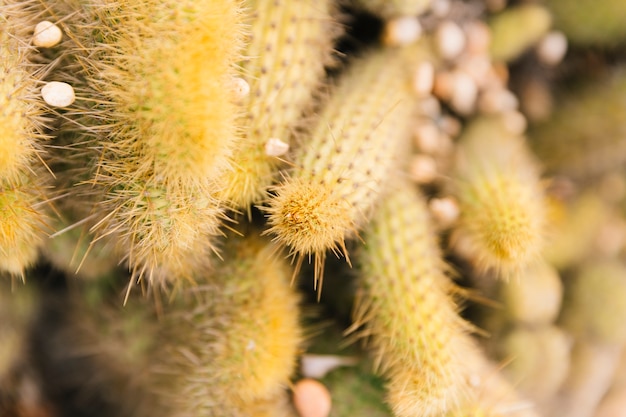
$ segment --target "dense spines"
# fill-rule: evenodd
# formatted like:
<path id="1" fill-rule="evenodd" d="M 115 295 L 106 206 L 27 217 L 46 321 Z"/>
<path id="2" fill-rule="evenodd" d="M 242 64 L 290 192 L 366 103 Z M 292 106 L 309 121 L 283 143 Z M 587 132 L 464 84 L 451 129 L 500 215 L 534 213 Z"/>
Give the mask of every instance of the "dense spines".
<path id="1" fill-rule="evenodd" d="M 235 120 L 238 114 L 236 95 L 231 86 L 232 77 L 236 75 L 234 64 L 240 57 L 243 33 L 241 10 L 238 1 L 189 1 L 145 0 L 133 2 L 119 2 L 111 0 L 100 4 L 89 4 L 85 7 L 87 15 L 96 20 L 94 39 L 84 43 L 94 49 L 86 63 L 90 86 L 109 102 L 105 105 L 108 141 L 106 146 L 117 158 L 100 161 L 113 175 L 141 177 L 148 175 L 191 183 L 214 177 L 227 168 L 236 137 Z"/>
<path id="2" fill-rule="evenodd" d="M 15 275 L 23 275 L 23 271 L 35 261 L 46 231 L 46 214 L 43 206 L 47 200 L 46 185 L 48 179 L 43 160 L 43 141 L 48 137 L 44 134 L 45 116 L 45 105 L 38 95 L 42 85 L 41 77 L 45 70 L 45 65 L 35 63 L 32 59 L 36 52 L 30 42 L 33 30 L 40 12 L 35 1 L 16 2 L 4 0 L 0 5 L 0 82 L 0 160 L 0 270 Z"/>
<path id="3" fill-rule="evenodd" d="M 316 2 L 308 0 L 285 1 L 263 0 L 248 0 L 250 19 L 250 41 L 245 51 L 246 58 L 242 64 L 245 79 L 250 87 L 250 92 L 243 100 L 242 106 L 245 110 L 242 133 L 244 137 L 234 154 L 234 168 L 225 175 L 222 197 L 237 207 L 244 208 L 263 199 L 268 188 L 275 178 L 275 172 L 281 162 L 280 158 L 266 154 L 265 144 L 274 137 L 288 144 L 296 129 L 302 127 L 303 110 L 312 104 L 312 97 L 324 74 L 324 66 L 330 63 L 333 50 L 333 41 L 339 32 L 339 26 L 333 19 L 334 7 L 331 0 Z"/>
<path id="4" fill-rule="evenodd" d="M 316 255 L 316 263 L 319 268 L 326 249 L 345 251 L 345 239 L 355 236 L 357 231 L 366 221 L 385 186 L 389 174 L 401 164 L 400 154 L 409 148 L 411 118 L 415 113 L 418 100 L 411 92 L 411 69 L 414 62 L 429 57 L 424 43 L 405 49 L 383 50 L 373 51 L 351 65 L 323 109 L 316 124 L 301 147 L 294 163 L 296 167 L 285 181 L 275 188 L 276 197 L 269 201 L 269 231 L 280 244 L 289 246 L 293 253 L 302 256 Z"/>
<path id="5" fill-rule="evenodd" d="M 543 229 L 545 222 L 545 213 L 543 192 L 536 163 L 525 145 L 524 138 L 509 132 L 500 118 L 483 118 L 472 122 L 466 129 L 459 142 L 456 167 L 456 191 L 459 199 L 461 214 L 455 237 L 460 249 L 481 269 L 495 269 L 505 276 L 515 273 L 537 257 L 543 245 Z"/>
<path id="6" fill-rule="evenodd" d="M 78 71 L 77 88 L 91 98 L 80 103 L 81 110 L 70 115 L 78 128 L 74 160 L 86 154 L 93 165 L 74 180 L 82 185 L 71 192 L 79 199 L 84 193 L 93 205 L 81 222 L 89 226 L 95 241 L 110 237 L 136 279 L 145 278 L 158 284 L 169 283 L 190 277 L 204 266 L 214 248 L 212 239 L 217 233 L 224 215 L 215 196 L 220 189 L 220 177 L 231 168 L 231 155 L 239 134 L 236 126 L 240 111 L 232 79 L 238 74 L 235 63 L 240 60 L 245 29 L 241 5 L 237 0 L 214 1 L 189 1 L 149 0 L 121 2 L 111 0 L 103 2 L 84 1 L 65 22 L 74 44 L 72 52 L 76 59 L 70 65 Z M 69 0 L 57 7 L 78 7 Z"/>
<path id="7" fill-rule="evenodd" d="M 156 362 L 167 377 L 164 381 L 165 398 L 173 404 L 175 416 L 210 415 L 214 416 L 253 415 L 254 408 L 269 406 L 288 384 L 302 339 L 298 310 L 299 297 L 290 286 L 292 269 L 285 260 L 275 258 L 264 240 L 252 236 L 245 239 L 231 237 L 223 253 L 225 264 L 195 290 L 166 312 L 168 318 L 164 325 L 164 338 L 170 341 L 162 350 L 163 355 Z"/>
<path id="8" fill-rule="evenodd" d="M 364 334 L 368 336 L 380 369 L 388 378 L 388 401 L 396 416 L 438 416 L 452 408 L 466 395 L 468 388 L 464 362 L 464 350 L 471 347 L 468 334 L 469 326 L 460 318 L 453 294 L 454 286 L 444 272 L 444 266 L 434 232 L 429 225 L 429 214 L 425 203 L 410 184 L 396 187 L 383 201 L 367 230 L 365 248 L 359 259 L 361 264 L 363 293 L 355 315 L 355 325 L 365 324 Z"/>

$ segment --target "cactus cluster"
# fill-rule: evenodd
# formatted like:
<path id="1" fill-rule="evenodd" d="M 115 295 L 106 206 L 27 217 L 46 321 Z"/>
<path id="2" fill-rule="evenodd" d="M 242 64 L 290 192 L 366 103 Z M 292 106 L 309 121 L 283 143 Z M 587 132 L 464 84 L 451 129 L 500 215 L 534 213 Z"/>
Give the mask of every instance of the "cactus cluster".
<path id="1" fill-rule="evenodd" d="M 624 142 L 623 8 L 619 0 L 583 1 L 573 7 L 565 0 L 511 4 L 495 0 L 53 0 L 0 0 L 0 317 L 0 415 L 27 416 L 97 415 L 102 416 L 369 416 L 612 417 L 623 402 L 626 348 L 626 192 Z"/>

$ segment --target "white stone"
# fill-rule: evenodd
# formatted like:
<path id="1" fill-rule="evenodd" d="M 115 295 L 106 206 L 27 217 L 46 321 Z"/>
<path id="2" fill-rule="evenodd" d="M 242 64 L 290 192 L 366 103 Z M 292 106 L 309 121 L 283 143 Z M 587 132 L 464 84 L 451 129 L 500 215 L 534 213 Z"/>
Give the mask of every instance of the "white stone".
<path id="1" fill-rule="evenodd" d="M 423 155 L 414 155 L 411 161 L 409 173 L 411 179 L 419 184 L 426 184 L 434 181 L 437 176 L 437 168 L 436 161 L 430 156 L 421 154 Z"/>
<path id="2" fill-rule="evenodd" d="M 35 26 L 33 38 L 32 42 L 34 46 L 46 48 L 52 47 L 56 45 L 61 42 L 62 36 L 62 32 L 60 28 L 52 22 L 48 21 L 42 21 Z"/>
<path id="3" fill-rule="evenodd" d="M 43 100 L 49 105 L 55 107 L 67 107 L 74 103 L 76 97 L 72 86 L 63 82 L 52 81 L 47 83 L 41 90 Z"/>
<path id="4" fill-rule="evenodd" d="M 415 93 L 421 96 L 425 96 L 430 94 L 433 90 L 434 83 L 435 79 L 435 69 L 432 63 L 428 62 L 421 62 L 417 67 L 414 73 L 413 85 Z"/>
<path id="5" fill-rule="evenodd" d="M 542 38 L 536 47 L 536 53 L 539 61 L 547 65 L 552 66 L 556 65 L 562 61 L 567 51 L 568 45 L 567 38 L 562 32 L 556 31 L 552 31 Z"/>
<path id="6" fill-rule="evenodd" d="M 451 60 L 459 56 L 466 46 L 466 38 L 464 32 L 457 24 L 452 21 L 443 21 L 438 27 L 436 31 L 435 37 L 437 48 L 441 57 L 445 59 Z"/>
<path id="7" fill-rule="evenodd" d="M 248 82 L 244 79 L 239 77 L 234 77 L 232 81 L 233 83 L 233 88 L 236 95 L 238 99 L 242 99 L 248 96 L 250 92 L 250 86 Z"/>
<path id="8" fill-rule="evenodd" d="M 289 149 L 289 144 L 277 138 L 270 138 L 265 145 L 265 151 L 266 155 L 276 157 L 281 156 L 287 153 Z"/>

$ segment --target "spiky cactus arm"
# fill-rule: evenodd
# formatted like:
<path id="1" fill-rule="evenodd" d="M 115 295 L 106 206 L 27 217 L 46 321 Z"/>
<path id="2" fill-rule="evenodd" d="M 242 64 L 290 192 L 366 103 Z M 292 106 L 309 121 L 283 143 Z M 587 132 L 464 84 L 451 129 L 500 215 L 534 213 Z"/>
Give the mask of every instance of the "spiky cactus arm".
<path id="1" fill-rule="evenodd" d="M 65 19 L 74 40 L 75 68 L 79 69 L 77 83 L 93 99 L 83 103 L 84 109 L 69 116 L 76 116 L 73 134 L 79 137 L 76 154 L 88 154 L 93 164 L 78 180 L 84 186 L 73 189 L 72 195 L 86 193 L 93 206 L 82 222 L 90 226 L 95 241 L 111 238 L 136 279 L 147 278 L 150 282 L 161 285 L 189 278 L 206 263 L 223 216 L 214 195 L 219 191 L 219 177 L 231 167 L 230 157 L 237 138 L 236 120 L 240 114 L 232 79 L 239 74 L 234 65 L 241 58 L 244 30 L 241 4 L 236 0 L 187 2 L 161 0 L 85 2 L 77 4 L 69 0 L 59 5 L 76 9 Z"/>
<path id="2" fill-rule="evenodd" d="M 460 222 L 455 231 L 455 237 L 461 248 L 480 269 L 494 269 L 504 276 L 511 276 L 537 257 L 543 245 L 543 227 L 545 223 L 545 202 L 536 164 L 523 139 L 509 132 L 499 117 L 478 119 L 468 126 L 460 139 L 457 151 L 456 178 L 456 188 L 461 210 Z"/>
<path id="3" fill-rule="evenodd" d="M 288 145 L 295 131 L 302 127 L 303 111 L 313 104 L 313 97 L 322 80 L 325 65 L 332 63 L 333 41 L 342 31 L 334 19 L 336 12 L 332 1 L 326 0 L 314 4 L 307 0 L 286 1 L 262 0 L 249 0 L 248 4 L 250 17 L 250 41 L 245 51 L 246 58 L 242 64 L 245 79 L 249 85 L 250 93 L 243 99 L 242 107 L 246 110 L 242 122 L 243 127 L 241 144 L 234 152 L 234 168 L 225 175 L 222 197 L 238 208 L 245 208 L 264 199 L 267 189 L 275 179 L 276 170 L 281 164 L 281 155 L 267 155 L 266 145 L 270 139 L 278 139 Z"/>
<path id="4" fill-rule="evenodd" d="M 164 337 L 170 341 L 162 350 L 163 356 L 156 362 L 167 378 L 160 383 L 167 401 L 173 403 L 174 416 L 212 415 L 216 416 L 239 415 L 254 415 L 252 410 L 270 406 L 288 384 L 302 339 L 298 311 L 299 296 L 290 287 L 292 268 L 285 260 L 274 257 L 266 241 L 253 236 L 244 239 L 232 237 L 222 253 L 226 263 L 210 279 L 203 281 L 198 278 L 200 287 L 166 312 L 168 318 L 164 325 Z"/>
<path id="5" fill-rule="evenodd" d="M 398 186 L 384 198 L 365 235 L 365 245 L 359 260 L 362 272 L 362 293 L 355 311 L 355 326 L 365 325 L 364 334 L 369 336 L 378 367 L 387 377 L 388 401 L 396 416 L 438 416 L 457 405 L 468 392 L 464 351 L 470 345 L 468 332 L 469 326 L 460 318 L 453 294 L 453 284 L 444 272 L 444 266 L 434 233 L 429 224 L 429 215 L 424 200 L 417 194 L 412 185 L 406 183 Z"/>
<path id="6" fill-rule="evenodd" d="M 423 42 L 406 49 L 372 51 L 361 59 L 353 63 L 325 105 L 318 121 L 303 143 L 295 160 L 296 167 L 288 178 L 275 189 L 276 197 L 271 199 L 267 210 L 271 227 L 268 232 L 274 235 L 277 242 L 288 247 L 300 258 L 314 255 L 316 259 L 316 283 L 321 277 L 321 269 L 326 250 L 345 253 L 345 240 L 356 235 L 357 230 L 365 223 L 385 186 L 389 173 L 398 168 L 400 153 L 407 152 L 410 142 L 410 129 L 418 100 L 413 94 L 410 85 L 412 64 L 422 59 L 428 59 L 429 51 Z"/>

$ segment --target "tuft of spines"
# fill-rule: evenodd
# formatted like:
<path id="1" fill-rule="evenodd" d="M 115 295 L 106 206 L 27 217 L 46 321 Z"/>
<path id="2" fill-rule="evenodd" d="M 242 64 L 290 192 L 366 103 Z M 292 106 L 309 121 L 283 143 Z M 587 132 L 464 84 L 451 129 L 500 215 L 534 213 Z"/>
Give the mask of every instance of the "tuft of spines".
<path id="1" fill-rule="evenodd" d="M 302 338 L 298 312 L 299 296 L 290 286 L 292 268 L 285 260 L 276 258 L 265 240 L 250 234 L 246 239 L 232 237 L 222 253 L 226 262 L 211 278 L 199 282 L 199 287 L 179 300 L 166 313 L 164 338 L 169 341 L 156 361 L 165 379 L 161 381 L 167 401 L 172 401 L 175 416 L 211 415 L 215 416 L 254 415 L 250 410 L 263 405 L 269 406 L 287 386 L 296 361 Z"/>
<path id="2" fill-rule="evenodd" d="M 460 250 L 481 269 L 494 269 L 505 277 L 514 275 L 536 258 L 542 249 L 546 210 L 542 187 L 536 162 L 526 146 L 524 138 L 508 131 L 502 119 L 485 117 L 476 120 L 467 126 L 458 144 L 456 166 L 455 181 L 460 210 L 460 220 L 453 236 Z"/>
<path id="3" fill-rule="evenodd" d="M 387 400 L 396 416 L 438 416 L 455 407 L 469 390 L 463 351 L 471 345 L 468 333 L 470 326 L 460 318 L 454 296 L 454 285 L 445 274 L 445 268 L 436 239 L 435 231 L 430 228 L 428 211 L 425 201 L 410 184 L 402 183 L 385 197 L 370 224 L 365 235 L 366 244 L 359 258 L 362 272 L 362 290 L 355 309 L 354 328 L 365 325 L 364 333 L 375 356 L 375 365 L 387 378 Z"/>
<path id="4" fill-rule="evenodd" d="M 411 68 L 414 63 L 428 58 L 428 48 L 421 42 L 405 49 L 381 50 L 372 51 L 352 64 L 324 106 L 314 128 L 306 136 L 295 159 L 295 168 L 283 182 L 275 188 L 275 197 L 269 200 L 268 214 L 270 227 L 269 231 L 278 243 L 289 247 L 292 253 L 300 258 L 316 256 L 316 283 L 321 280 L 321 271 L 326 250 L 346 253 L 344 240 L 355 236 L 359 228 L 365 224 L 386 185 L 389 174 L 401 163 L 400 155 L 407 152 L 410 142 L 410 130 L 418 102 L 411 92 Z"/>
<path id="5" fill-rule="evenodd" d="M 332 1 L 328 0 L 313 3 L 309 0 L 282 1 L 266 0 L 248 0 L 247 4 L 250 15 L 250 40 L 244 52 L 246 58 L 241 64 L 245 79 L 249 85 L 250 93 L 240 101 L 246 113 L 242 118 L 242 139 L 234 154 L 233 170 L 225 174 L 222 197 L 238 208 L 245 208 L 264 199 L 267 190 L 274 180 L 277 169 L 281 163 L 281 158 L 267 154 L 265 147 L 269 140 L 278 139 L 288 145 L 295 131 L 302 126 L 303 110 L 311 106 L 313 93 L 322 80 L 325 65 L 330 63 L 333 51 L 333 41 L 340 32 L 338 24 L 333 21 L 334 6 Z"/>

